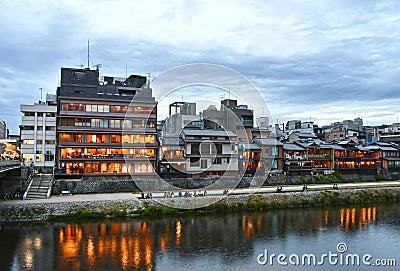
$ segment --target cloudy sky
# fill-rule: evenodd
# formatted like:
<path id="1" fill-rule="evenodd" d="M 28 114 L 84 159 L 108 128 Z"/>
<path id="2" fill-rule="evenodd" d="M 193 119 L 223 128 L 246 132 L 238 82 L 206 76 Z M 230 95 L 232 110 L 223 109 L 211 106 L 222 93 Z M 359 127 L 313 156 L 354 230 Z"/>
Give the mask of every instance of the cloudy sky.
<path id="1" fill-rule="evenodd" d="M 118 1 L 18 1 L 4 0 L 0 12 L 0 118 L 7 122 L 12 133 L 17 135 L 20 119 L 19 104 L 32 104 L 40 99 L 40 87 L 44 93 L 55 93 L 61 67 L 79 67 L 87 64 L 87 40 L 90 40 L 90 66 L 102 65 L 101 71 L 103 75 L 125 76 L 126 72 L 145 75 L 150 72 L 155 78 L 164 71 L 177 66 L 194 63 L 210 63 L 225 66 L 236 71 L 246 77 L 258 88 L 269 107 L 275 121 L 283 122 L 292 119 L 313 120 L 322 125 L 340 120 L 362 117 L 365 124 L 372 125 L 397 122 L 400 114 L 400 2 L 396 0 L 390 1 L 347 0 L 325 1 L 308 0 L 262 1 Z"/>

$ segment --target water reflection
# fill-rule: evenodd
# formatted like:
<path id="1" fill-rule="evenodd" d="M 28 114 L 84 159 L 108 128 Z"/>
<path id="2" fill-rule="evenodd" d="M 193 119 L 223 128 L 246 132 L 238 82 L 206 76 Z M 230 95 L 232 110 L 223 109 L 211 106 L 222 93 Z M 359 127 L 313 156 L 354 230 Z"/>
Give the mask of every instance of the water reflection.
<path id="1" fill-rule="evenodd" d="M 164 253 L 175 253 L 181 259 L 191 258 L 199 251 L 207 251 L 218 256 L 224 262 L 232 262 L 232 255 L 240 255 L 244 258 L 249 257 L 253 254 L 253 243 L 260 238 L 284 238 L 293 233 L 297 235 L 312 236 L 316 233 L 321 233 L 322 229 L 332 229 L 350 233 L 367 228 L 373 223 L 385 223 L 384 218 L 389 217 L 400 220 L 399 210 L 400 206 L 390 208 L 373 206 L 365 207 L 288 210 L 273 210 L 259 213 L 197 216 L 184 216 L 177 219 L 170 217 L 163 219 L 106 220 L 101 222 L 86 222 L 66 224 L 48 224 L 33 226 L 22 226 L 13 242 L 15 247 L 14 257 L 9 257 L 7 265 L 17 269 L 92 270 L 130 269 L 151 270 L 157 268 L 157 262 Z M 11 227 L 1 232 L 1 238 L 9 230 L 16 230 Z M 3 245 L 0 252 L 4 250 Z"/>

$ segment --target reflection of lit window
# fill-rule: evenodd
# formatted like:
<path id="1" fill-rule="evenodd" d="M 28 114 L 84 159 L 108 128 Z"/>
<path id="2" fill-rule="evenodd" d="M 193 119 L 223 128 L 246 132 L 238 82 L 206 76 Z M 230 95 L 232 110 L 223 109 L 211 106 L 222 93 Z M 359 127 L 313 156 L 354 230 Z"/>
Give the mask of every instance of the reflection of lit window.
<path id="1" fill-rule="evenodd" d="M 180 221 L 177 221 L 176 224 L 176 244 L 179 245 L 181 241 L 182 233 L 182 225 Z"/>

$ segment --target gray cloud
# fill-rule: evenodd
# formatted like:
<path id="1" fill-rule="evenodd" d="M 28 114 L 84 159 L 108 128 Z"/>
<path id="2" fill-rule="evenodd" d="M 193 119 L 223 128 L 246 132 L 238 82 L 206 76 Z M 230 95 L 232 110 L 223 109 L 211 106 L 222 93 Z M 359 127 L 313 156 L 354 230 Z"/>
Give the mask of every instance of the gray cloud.
<path id="1" fill-rule="evenodd" d="M 311 116 L 323 124 L 335 119 L 362 116 L 372 124 L 395 121 L 399 114 L 400 97 L 399 93 L 400 55 L 398 26 L 400 19 L 400 4 L 396 1 L 383 1 L 339 1 L 329 2 L 312 1 L 294 2 L 233 1 L 227 3 L 220 1 L 206 3 L 152 2 L 147 3 L 95 1 L 60 1 L 56 6 L 46 2 L 34 3 L 20 3 L 6 2 L 0 12 L 0 107 L 0 118 L 8 121 L 13 133 L 18 133 L 19 115 L 19 103 L 32 103 L 40 98 L 39 88 L 43 87 L 45 92 L 54 93 L 58 83 L 60 67 L 78 67 L 82 64 L 86 66 L 86 43 L 89 38 L 91 44 L 90 65 L 102 64 L 101 73 L 124 77 L 127 69 L 128 73 L 151 74 L 156 77 L 165 70 L 190 63 L 212 63 L 232 68 L 251 80 L 261 92 L 271 109 L 272 114 L 281 120 L 292 118 L 307 118 Z"/>

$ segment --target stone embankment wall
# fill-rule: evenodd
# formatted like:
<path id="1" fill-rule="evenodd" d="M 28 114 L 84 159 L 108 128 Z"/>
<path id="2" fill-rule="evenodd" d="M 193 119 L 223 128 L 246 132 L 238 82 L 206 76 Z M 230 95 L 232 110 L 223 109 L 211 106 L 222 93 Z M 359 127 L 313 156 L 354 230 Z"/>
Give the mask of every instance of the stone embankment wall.
<path id="1" fill-rule="evenodd" d="M 161 191 L 183 189 L 200 189 L 204 188 L 211 189 L 220 189 L 237 187 L 240 188 L 245 188 L 250 186 L 250 182 L 254 187 L 254 182 L 260 186 L 269 186 L 290 184 L 319 183 L 330 183 L 353 182 L 363 181 L 364 182 L 376 181 L 376 175 L 367 175 L 350 174 L 346 175 L 340 175 L 336 176 L 332 175 L 327 176 L 323 175 L 317 176 L 287 176 L 283 175 L 271 176 L 258 180 L 251 177 L 244 177 L 240 180 L 232 177 L 220 179 L 221 178 L 205 178 L 201 179 L 187 178 L 177 178 L 163 180 L 156 176 L 141 177 L 134 180 L 129 176 L 124 176 L 114 177 L 106 176 L 84 177 L 84 179 L 70 179 L 56 180 L 53 187 L 52 193 L 57 195 L 64 191 L 69 191 L 73 194 L 108 193 L 120 192 L 155 191 Z M 386 175 L 383 179 L 390 180 L 398 179 L 399 176 Z"/>
<path id="2" fill-rule="evenodd" d="M 35 203 L 13 204 L 13 201 L 0 203 L 0 221 L 5 222 L 39 220 L 44 220 L 58 218 L 64 219 L 77 218 L 126 216 L 151 215 L 158 215 L 191 212 L 189 213 L 200 212 L 250 210 L 266 210 L 272 208 L 289 208 L 307 206 L 317 206 L 343 204 L 351 204 L 384 201 L 400 201 L 400 188 L 373 188 L 369 189 L 361 189 L 314 191 L 304 192 L 276 193 L 250 194 L 243 194 L 223 196 L 208 196 L 187 198 L 181 197 L 149 199 L 139 199 L 132 193 L 132 199 L 126 200 L 88 201 L 41 203 Z M 206 207 L 195 209 L 187 209 L 190 205 L 196 206 L 201 200 L 201 204 Z M 173 208 L 167 206 L 181 206 L 185 209 Z"/>

